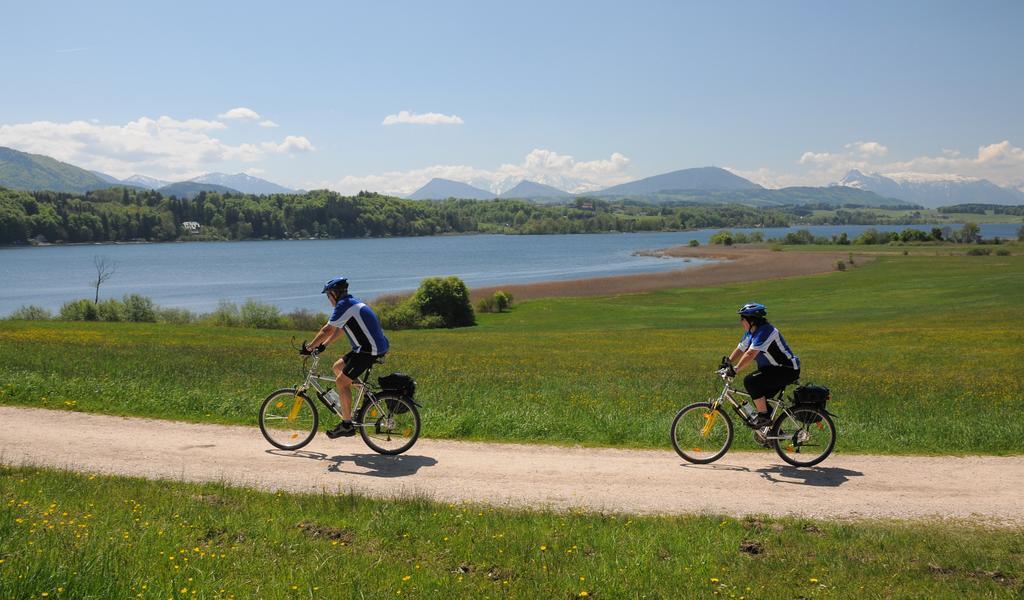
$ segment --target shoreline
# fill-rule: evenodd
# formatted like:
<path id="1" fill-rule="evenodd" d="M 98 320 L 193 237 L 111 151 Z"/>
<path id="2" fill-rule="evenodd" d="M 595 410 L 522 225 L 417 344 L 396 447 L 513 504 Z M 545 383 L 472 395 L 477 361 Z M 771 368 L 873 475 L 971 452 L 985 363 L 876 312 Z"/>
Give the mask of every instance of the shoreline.
<path id="1" fill-rule="evenodd" d="M 471 299 L 475 302 L 500 290 L 511 293 L 516 301 L 554 297 L 585 297 L 640 293 L 665 289 L 702 287 L 760 280 L 805 276 L 836 271 L 835 261 L 848 258 L 850 250 L 831 252 L 772 251 L 766 245 L 754 245 L 746 248 L 701 246 L 697 247 L 679 246 L 651 251 L 650 255 L 684 258 L 714 259 L 719 262 L 660 272 L 508 285 L 487 286 L 471 290 Z M 874 260 L 871 255 L 857 254 L 858 265 Z"/>

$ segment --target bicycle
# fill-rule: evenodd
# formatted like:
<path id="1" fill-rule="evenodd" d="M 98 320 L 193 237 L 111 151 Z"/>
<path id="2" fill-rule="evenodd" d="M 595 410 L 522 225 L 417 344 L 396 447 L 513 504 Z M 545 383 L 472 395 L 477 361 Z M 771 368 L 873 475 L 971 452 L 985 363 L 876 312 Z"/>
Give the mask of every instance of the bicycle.
<path id="1" fill-rule="evenodd" d="M 732 388 L 733 376 L 729 375 L 729 362 L 724 358 L 716 374 L 725 382 L 721 393 L 715 398 L 689 405 L 681 409 L 673 419 L 670 431 L 671 442 L 675 450 L 683 459 L 696 464 L 708 464 L 719 459 L 728 451 L 734 438 L 734 427 L 731 418 L 722 406 L 730 404 L 743 423 L 752 429 L 755 441 L 765 447 L 772 446 L 783 461 L 797 467 L 809 467 L 824 461 L 833 451 L 836 440 L 836 430 L 831 414 L 821 406 L 793 402 L 788 408 L 784 406 L 784 388 L 766 400 L 771 407 L 771 425 L 757 430 L 741 409 L 743 405 L 752 401 L 749 394 Z M 743 403 L 737 401 L 735 396 L 745 396 L 748 400 Z"/>
<path id="2" fill-rule="evenodd" d="M 353 392 L 358 387 L 358 396 L 353 397 L 353 424 L 368 447 L 382 455 L 398 455 L 410 449 L 417 441 L 421 428 L 419 405 L 414 399 L 415 382 L 407 378 L 411 389 L 374 389 L 367 383 L 373 364 L 361 377 L 353 381 Z M 304 382 L 293 388 L 285 388 L 274 391 L 264 400 L 259 410 L 259 427 L 266 440 L 272 445 L 283 450 L 297 450 L 309 444 L 317 433 L 319 421 L 318 411 L 310 393 L 332 413 L 341 418 L 340 405 L 334 406 L 325 398 L 329 387 L 321 386 L 321 381 L 334 382 L 334 378 L 319 375 L 319 352 L 315 351 L 303 359 Z M 374 365 L 382 363 L 384 358 L 379 356 Z M 307 371 L 306 366 L 309 359 L 313 361 Z"/>

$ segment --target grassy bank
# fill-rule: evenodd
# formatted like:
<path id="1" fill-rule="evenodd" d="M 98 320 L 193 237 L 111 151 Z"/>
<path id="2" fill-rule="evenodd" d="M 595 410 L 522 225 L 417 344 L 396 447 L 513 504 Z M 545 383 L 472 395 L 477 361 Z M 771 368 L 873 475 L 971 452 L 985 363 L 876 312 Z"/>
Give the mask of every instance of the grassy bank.
<path id="1" fill-rule="evenodd" d="M 510 313 L 481 315 L 479 327 L 390 333 L 393 351 L 385 371 L 402 370 L 418 378 L 425 436 L 667 448 L 668 423 L 679 406 L 706 398 L 717 386 L 712 372 L 720 356 L 732 350 L 741 334 L 735 308 L 750 300 L 763 301 L 804 364 L 804 380 L 829 384 L 835 395 L 830 409 L 839 415 L 839 452 L 890 453 L 1024 453 L 1024 422 L 1013 417 L 1024 394 L 1024 368 L 1014 330 L 1024 289 L 1024 256 L 912 256 L 885 256 L 847 271 L 802 278 L 601 298 L 546 299 L 521 303 Z M 298 359 L 288 345 L 290 332 L 120 323 L 0 322 L 0 403 L 227 423 L 252 423 L 260 400 L 271 390 L 298 382 Z M 737 446 L 751 448 L 747 435 L 738 435 Z"/>
<path id="2" fill-rule="evenodd" d="M 950 524 L 834 523 L 787 519 L 735 519 L 710 516 L 653 517 L 515 512 L 468 505 L 440 505 L 425 500 L 381 501 L 349 496 L 272 494 L 225 487 L 102 477 L 34 469 L 1 467 L 0 480 L 0 596 L 12 598 L 341 598 L 542 597 L 550 598 L 843 597 L 1012 597 L 1023 592 L 1024 550 L 1019 531 Z"/>

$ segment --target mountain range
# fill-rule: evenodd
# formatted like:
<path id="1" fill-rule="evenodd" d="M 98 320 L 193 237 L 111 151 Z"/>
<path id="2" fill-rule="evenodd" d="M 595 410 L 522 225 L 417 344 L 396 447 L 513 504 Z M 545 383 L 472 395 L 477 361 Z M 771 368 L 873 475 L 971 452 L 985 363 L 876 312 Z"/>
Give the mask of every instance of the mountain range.
<path id="1" fill-rule="evenodd" d="M 727 170 L 716 167 L 702 167 L 675 171 L 613 186 L 606 189 L 587 193 L 580 196 L 614 199 L 626 199 L 659 202 L 681 202 L 697 204 L 722 204 L 735 203 L 766 207 L 789 205 L 824 204 L 839 206 L 849 204 L 864 206 L 895 206 L 908 204 L 902 200 L 891 198 L 866 190 L 849 187 L 794 187 L 778 189 L 767 189 Z M 455 198 L 490 199 L 495 197 L 492 193 L 465 183 L 435 178 L 411 195 L 409 199 L 436 199 Z M 525 180 L 497 197 L 541 202 L 564 201 L 577 196 L 551 186 Z"/>
<path id="2" fill-rule="evenodd" d="M 417 200 L 438 200 L 450 198 L 486 200 L 498 197 L 491 192 L 477 188 L 465 183 L 441 178 L 434 178 L 410 195 L 408 199 Z"/>
<path id="3" fill-rule="evenodd" d="M 910 204 L 931 207 L 968 203 L 1024 205 L 1024 190 L 998 186 L 985 179 L 912 173 L 869 174 L 852 169 L 837 183 L 827 187 L 799 187 L 768 189 L 717 166 L 674 171 L 617 185 L 582 195 L 613 199 L 633 199 L 660 202 L 719 203 L 739 203 L 761 206 L 819 203 L 837 205 L 889 206 Z M 297 191 L 248 174 L 209 173 L 183 182 L 169 182 L 141 175 L 120 179 L 98 171 L 89 171 L 47 156 L 0 147 L 0 186 L 18 189 L 81 193 L 116 186 L 127 186 L 160 191 L 163 195 L 191 198 L 202 191 L 226 193 L 271 194 L 289 194 Z M 452 198 L 477 199 L 511 198 L 543 202 L 562 202 L 579 195 L 526 179 L 500 195 L 457 181 L 435 178 L 408 197 L 415 200 Z"/>
<path id="4" fill-rule="evenodd" d="M 899 199 L 930 208 L 970 203 L 1011 205 L 1024 204 L 1024 192 L 1018 189 L 1001 187 L 985 179 L 945 175 L 937 175 L 914 173 L 866 174 L 858 170 L 850 170 L 836 185 L 875 192 L 880 195 Z"/>
<path id="5" fill-rule="evenodd" d="M 155 190 L 167 196 L 174 195 L 180 198 L 192 198 L 201 191 L 228 193 L 267 194 L 288 194 L 296 191 L 266 180 L 242 173 L 231 175 L 220 173 L 209 173 L 184 182 L 170 182 L 138 174 L 122 179 L 97 171 L 89 171 L 44 155 L 32 154 L 0 146 L 0 185 L 11 189 L 44 190 L 71 193 L 80 193 L 112 187 L 132 187 Z"/>

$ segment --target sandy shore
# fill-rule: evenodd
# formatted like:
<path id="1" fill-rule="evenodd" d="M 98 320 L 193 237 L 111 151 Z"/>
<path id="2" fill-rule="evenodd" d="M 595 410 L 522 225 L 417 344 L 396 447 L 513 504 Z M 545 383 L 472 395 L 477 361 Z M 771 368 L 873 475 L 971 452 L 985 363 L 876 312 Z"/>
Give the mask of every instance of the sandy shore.
<path id="1" fill-rule="evenodd" d="M 668 256 L 717 259 L 721 262 L 662 272 L 584 279 L 483 287 L 472 290 L 473 301 L 492 294 L 498 289 L 511 292 L 516 300 L 552 297 L 591 296 L 636 293 L 669 288 L 700 287 L 757 280 L 802 276 L 833 271 L 837 260 L 847 260 L 850 251 L 832 252 L 801 252 L 797 251 L 775 252 L 763 246 L 737 248 L 717 246 L 697 247 L 679 246 L 651 253 Z M 855 259 L 860 263 L 871 261 L 871 256 L 856 255 Z"/>

